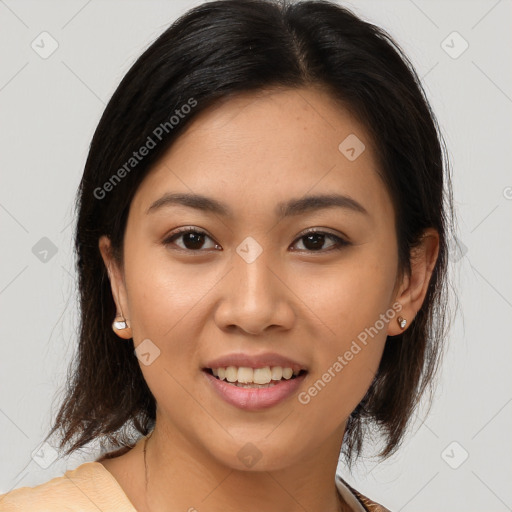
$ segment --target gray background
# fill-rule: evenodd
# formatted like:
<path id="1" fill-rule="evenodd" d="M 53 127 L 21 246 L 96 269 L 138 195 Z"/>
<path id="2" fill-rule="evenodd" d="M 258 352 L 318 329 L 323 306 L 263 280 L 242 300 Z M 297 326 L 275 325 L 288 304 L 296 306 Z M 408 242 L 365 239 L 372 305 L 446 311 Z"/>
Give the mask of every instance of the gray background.
<path id="1" fill-rule="evenodd" d="M 450 150 L 460 231 L 452 244 L 455 261 L 449 270 L 461 304 L 454 322 L 433 408 L 426 420 L 420 408 L 413 430 L 396 456 L 380 465 L 370 458 L 360 462 L 351 476 L 340 464 L 339 472 L 359 490 L 395 511 L 512 511 L 512 444 L 510 436 L 512 422 L 511 349 L 510 321 L 512 310 L 512 175 L 510 166 L 512 94 L 511 59 L 511 1 L 364 0 L 342 3 L 367 19 L 388 30 L 408 53 L 423 80 Z M 199 2 L 175 1 L 30 1 L 0 0 L 0 173 L 0 220 L 2 237 L 0 275 L 1 354 L 0 359 L 0 493 L 19 486 L 40 484 L 96 456 L 95 447 L 66 459 L 55 460 L 50 446 L 38 449 L 56 412 L 68 365 L 75 347 L 77 320 L 72 245 L 73 199 L 83 168 L 92 134 L 108 99 L 134 60 L 178 15 Z"/>

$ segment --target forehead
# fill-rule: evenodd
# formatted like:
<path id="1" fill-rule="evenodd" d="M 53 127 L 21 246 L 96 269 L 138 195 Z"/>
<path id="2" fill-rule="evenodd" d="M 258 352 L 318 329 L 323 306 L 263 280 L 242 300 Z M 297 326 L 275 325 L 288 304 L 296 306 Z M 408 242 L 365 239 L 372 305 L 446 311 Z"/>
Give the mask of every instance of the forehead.
<path id="1" fill-rule="evenodd" d="M 134 199 L 135 207 L 143 213 L 166 192 L 196 193 L 222 201 L 239 217 L 246 215 L 250 217 L 259 212 L 274 212 L 276 204 L 307 195 L 326 194 L 343 194 L 351 197 L 367 209 L 372 218 L 393 213 L 390 199 L 379 176 L 373 144 L 363 126 L 347 111 L 322 90 L 305 88 L 290 90 L 272 90 L 255 93 L 245 93 L 221 102 L 199 114 L 173 144 L 141 184 Z"/>

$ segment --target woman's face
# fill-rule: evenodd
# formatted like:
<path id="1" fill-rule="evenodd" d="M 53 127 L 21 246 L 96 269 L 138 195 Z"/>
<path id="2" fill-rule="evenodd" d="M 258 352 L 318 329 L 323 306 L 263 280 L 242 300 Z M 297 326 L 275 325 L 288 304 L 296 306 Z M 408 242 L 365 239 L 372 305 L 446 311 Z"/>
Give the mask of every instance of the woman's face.
<path id="1" fill-rule="evenodd" d="M 131 204 L 124 241 L 124 267 L 120 274 L 111 273 L 116 301 L 130 325 L 143 374 L 157 402 L 157 428 L 216 461 L 231 468 L 267 470 L 283 468 L 319 453 L 338 453 L 347 418 L 366 393 L 377 370 L 387 336 L 398 334 L 397 317 L 397 245 L 392 202 L 377 172 L 375 152 L 364 127 L 320 90 L 310 88 L 241 95 L 199 115 L 141 184 Z M 272 386 L 260 389 L 240 387 L 211 375 L 210 369 L 236 367 L 225 372 L 230 379 L 271 381 Z M 298 376 L 288 380 L 274 366 L 303 370 Z M 196 233 L 176 233 L 188 229 Z"/>

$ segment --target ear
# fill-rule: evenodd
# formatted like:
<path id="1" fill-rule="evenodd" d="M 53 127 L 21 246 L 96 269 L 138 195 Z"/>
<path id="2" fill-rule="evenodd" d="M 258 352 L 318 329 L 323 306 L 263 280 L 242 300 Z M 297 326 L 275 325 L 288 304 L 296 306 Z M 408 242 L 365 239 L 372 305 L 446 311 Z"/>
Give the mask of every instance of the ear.
<path id="1" fill-rule="evenodd" d="M 99 249 L 109 276 L 113 298 L 116 305 L 117 312 L 116 319 L 125 320 L 127 324 L 126 329 L 118 329 L 113 326 L 114 332 L 120 337 L 124 339 L 132 339 L 132 331 L 130 321 L 130 315 L 124 278 L 122 270 L 114 257 L 110 240 L 105 234 L 99 238 Z"/>
<path id="2" fill-rule="evenodd" d="M 407 325 L 411 324 L 416 314 L 423 304 L 428 288 L 429 283 L 437 260 L 439 249 L 439 235 L 436 229 L 428 228 L 423 233 L 420 244 L 411 251 L 411 276 L 404 276 L 397 292 L 396 291 L 394 302 L 399 302 L 402 308 L 396 317 L 400 316 L 407 321 Z M 389 323 L 388 336 L 394 336 L 403 332 L 396 320 Z"/>

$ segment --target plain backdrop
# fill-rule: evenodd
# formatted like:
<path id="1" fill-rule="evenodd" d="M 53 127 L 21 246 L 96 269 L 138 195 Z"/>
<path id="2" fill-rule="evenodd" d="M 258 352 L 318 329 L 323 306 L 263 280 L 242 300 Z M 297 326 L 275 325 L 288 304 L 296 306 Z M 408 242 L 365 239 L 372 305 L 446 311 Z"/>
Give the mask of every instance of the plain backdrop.
<path id="1" fill-rule="evenodd" d="M 398 454 L 380 465 L 368 455 L 350 475 L 340 463 L 339 472 L 359 490 L 395 511 L 433 511 L 498 512 L 512 510 L 512 408 L 511 363 L 512 347 L 509 322 L 512 317 L 512 175 L 511 168 L 512 58 L 512 1 L 356 0 L 342 4 L 390 32 L 411 58 L 423 82 L 449 147 L 459 231 L 452 243 L 451 279 L 460 303 L 451 333 L 432 411 L 425 419 L 420 407 L 415 424 Z M 96 456 L 95 448 L 53 462 L 48 446 L 43 457 L 38 450 L 58 406 L 68 366 L 76 347 L 77 308 L 72 246 L 73 201 L 94 129 L 110 96 L 135 59 L 176 18 L 199 1 L 0 0 L 0 214 L 1 236 L 0 295 L 0 493 L 17 487 L 42 483 Z"/>

